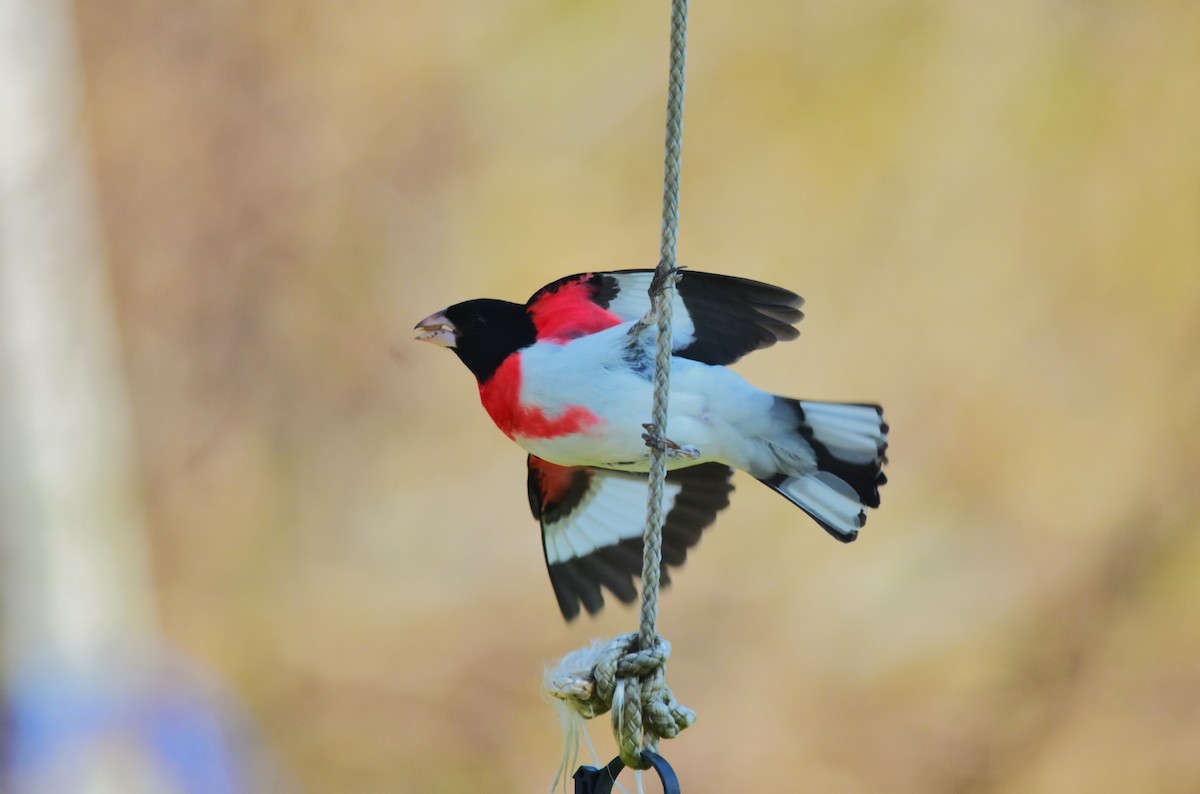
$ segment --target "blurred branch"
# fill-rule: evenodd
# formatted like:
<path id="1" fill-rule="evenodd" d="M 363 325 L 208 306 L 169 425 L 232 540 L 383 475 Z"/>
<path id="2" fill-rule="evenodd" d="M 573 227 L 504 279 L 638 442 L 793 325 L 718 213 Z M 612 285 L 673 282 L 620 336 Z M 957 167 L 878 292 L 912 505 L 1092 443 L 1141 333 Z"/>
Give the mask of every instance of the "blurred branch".
<path id="1" fill-rule="evenodd" d="M 82 135 L 78 134 L 79 83 L 68 13 L 64 3 L 0 1 L 0 114 L 7 132 L 0 140 L 0 371 L 3 377 L 0 411 L 6 437 L 0 481 L 5 499 L 0 507 L 5 539 L 6 629 L 11 654 L 28 647 L 51 647 L 84 666 L 92 662 L 105 646 L 127 647 L 145 640 L 153 625 L 142 521 L 134 479 L 127 404 Z"/>
<path id="2" fill-rule="evenodd" d="M 0 0 L 0 114 L 5 126 L 0 141 L 0 473 L 0 537 L 3 541 L 4 637 L 9 697 L 17 710 L 56 703 L 58 709 L 80 707 L 70 698 L 114 685 L 118 690 L 145 672 L 132 662 L 152 647 L 155 633 L 147 552 L 132 459 L 128 411 L 81 127 L 80 84 L 69 4 L 65 2 Z M 155 789 L 148 759 L 100 752 L 78 761 L 79 768 L 16 770 L 18 790 L 138 791 Z M 60 715 L 42 717 L 41 730 L 53 732 Z"/>

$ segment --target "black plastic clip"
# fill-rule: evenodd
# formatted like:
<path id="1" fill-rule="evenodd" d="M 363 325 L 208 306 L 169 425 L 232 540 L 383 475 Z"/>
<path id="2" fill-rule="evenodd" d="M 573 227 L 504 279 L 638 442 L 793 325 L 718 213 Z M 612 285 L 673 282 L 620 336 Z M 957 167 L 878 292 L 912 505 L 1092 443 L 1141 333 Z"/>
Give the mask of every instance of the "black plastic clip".
<path id="1" fill-rule="evenodd" d="M 617 775 L 626 767 L 619 756 L 605 767 L 582 766 L 574 773 L 575 787 L 575 794 L 610 794 Z M 680 787 L 677 776 L 668 762 L 658 754 L 642 750 L 641 757 L 657 773 L 662 784 L 664 794 L 680 794 Z"/>

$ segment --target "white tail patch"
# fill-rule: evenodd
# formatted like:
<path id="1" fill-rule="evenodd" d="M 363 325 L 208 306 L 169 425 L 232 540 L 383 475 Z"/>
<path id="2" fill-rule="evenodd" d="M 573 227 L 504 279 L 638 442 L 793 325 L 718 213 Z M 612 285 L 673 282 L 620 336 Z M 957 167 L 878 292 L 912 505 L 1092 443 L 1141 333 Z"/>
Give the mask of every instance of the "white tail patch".
<path id="1" fill-rule="evenodd" d="M 807 475 L 787 478 L 773 486 L 783 495 L 799 506 L 828 530 L 844 538 L 852 539 L 865 522 L 865 517 L 862 503 L 853 488 L 832 474 L 818 471 Z"/>
<path id="2" fill-rule="evenodd" d="M 786 418 L 789 411 L 796 421 L 792 445 L 807 453 L 803 455 L 776 455 L 776 472 L 759 480 L 804 510 L 825 529 L 843 542 L 853 541 L 866 520 L 865 508 L 879 506 L 878 488 L 887 481 L 881 469 L 886 462 L 887 430 L 880 408 L 876 405 L 799 401 L 776 397 L 778 414 Z"/>
<path id="3" fill-rule="evenodd" d="M 880 448 L 887 443 L 886 427 L 876 406 L 801 401 L 800 405 L 807 424 L 811 429 L 813 439 L 827 447 L 837 457 L 850 463 L 863 464 L 869 463 L 877 458 Z"/>

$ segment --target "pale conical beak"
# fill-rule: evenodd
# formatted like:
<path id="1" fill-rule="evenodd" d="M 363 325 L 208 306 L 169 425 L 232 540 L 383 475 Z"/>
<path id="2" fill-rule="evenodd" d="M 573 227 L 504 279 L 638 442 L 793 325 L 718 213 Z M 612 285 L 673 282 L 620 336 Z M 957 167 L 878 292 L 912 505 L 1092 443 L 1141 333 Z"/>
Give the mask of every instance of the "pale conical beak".
<path id="1" fill-rule="evenodd" d="M 456 328 L 446 317 L 443 313 L 439 312 L 431 315 L 418 323 L 414 329 L 420 332 L 415 338 L 419 341 L 426 341 L 439 346 L 450 348 L 456 347 Z"/>

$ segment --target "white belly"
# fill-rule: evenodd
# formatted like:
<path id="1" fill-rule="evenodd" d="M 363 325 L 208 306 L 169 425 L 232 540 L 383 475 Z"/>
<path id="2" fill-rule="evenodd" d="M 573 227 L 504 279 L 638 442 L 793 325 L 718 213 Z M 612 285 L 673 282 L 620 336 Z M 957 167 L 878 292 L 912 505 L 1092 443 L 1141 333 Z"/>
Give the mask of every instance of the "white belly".
<path id="1" fill-rule="evenodd" d="M 538 405 L 550 416 L 558 416 L 574 406 L 583 406 L 600 420 L 580 432 L 549 438 L 534 438 L 516 435 L 515 440 L 530 453 L 559 465 L 588 465 L 646 471 L 650 452 L 643 439 L 643 423 L 650 421 L 652 409 L 652 373 L 639 374 L 624 360 L 628 326 L 619 326 L 562 345 L 543 343 L 522 352 L 521 403 Z M 773 396 L 756 389 L 731 370 L 675 357 L 672 361 L 671 385 L 666 436 L 673 442 L 700 450 L 699 458 L 670 460 L 670 465 L 677 466 L 713 461 L 744 468 L 745 435 L 765 432 Z"/>

